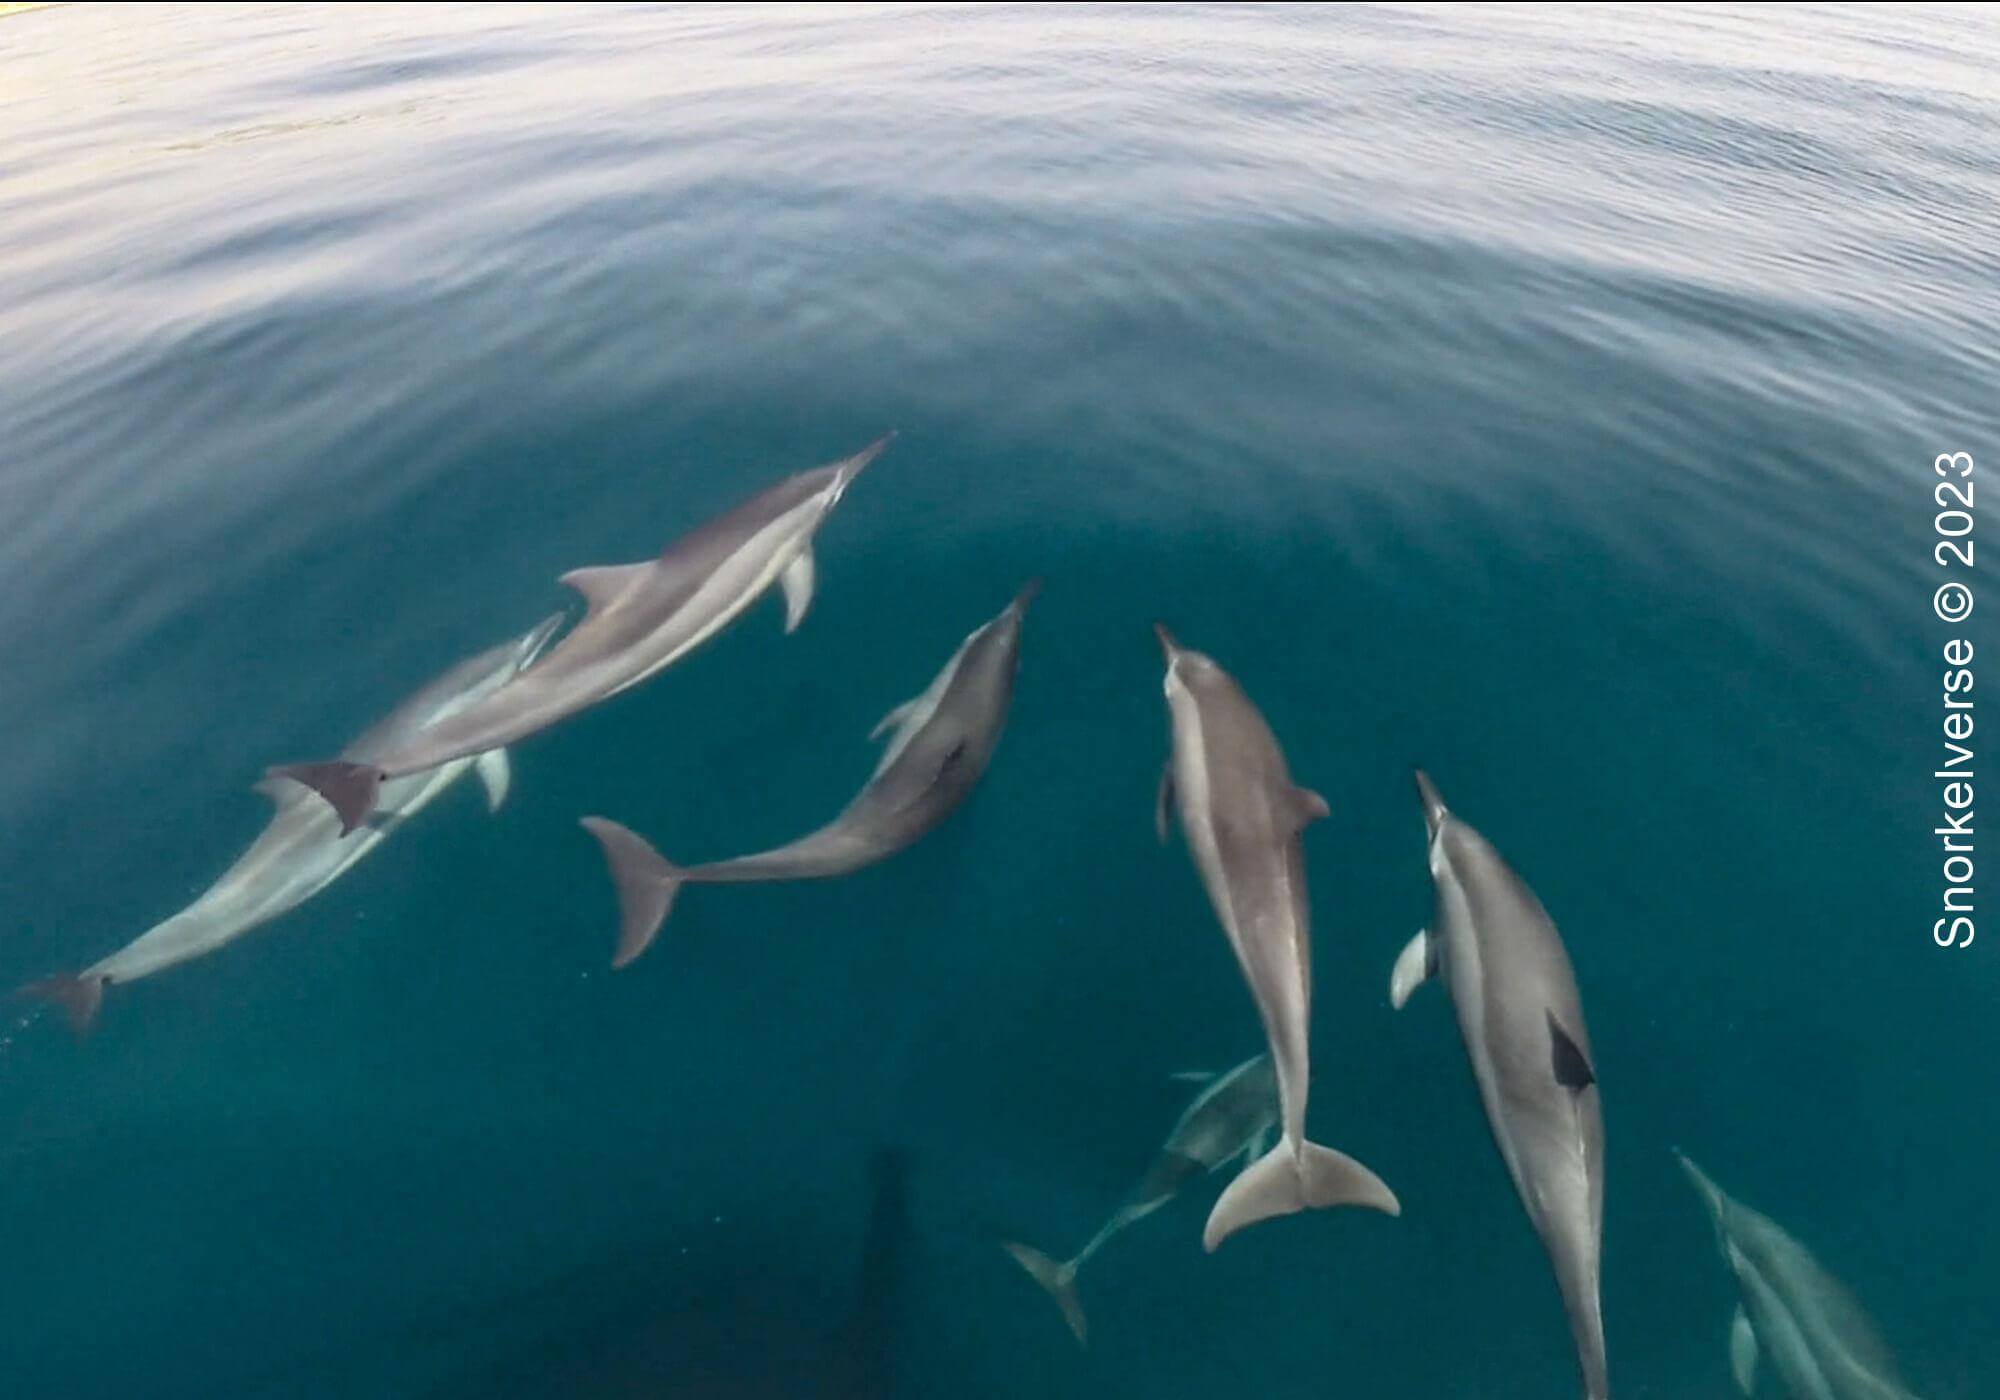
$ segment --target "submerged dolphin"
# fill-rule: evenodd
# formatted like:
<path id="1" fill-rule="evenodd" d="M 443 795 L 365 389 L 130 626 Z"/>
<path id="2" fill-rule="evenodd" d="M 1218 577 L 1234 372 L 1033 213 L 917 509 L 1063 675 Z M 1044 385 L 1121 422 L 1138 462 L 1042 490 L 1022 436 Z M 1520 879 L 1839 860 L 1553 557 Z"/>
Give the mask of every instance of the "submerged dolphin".
<path id="1" fill-rule="evenodd" d="M 1166 661 L 1164 688 L 1171 719 L 1171 755 L 1161 779 L 1155 824 L 1164 840 L 1169 807 L 1177 807 L 1191 854 L 1253 995 L 1271 1052 L 1280 1104 L 1282 1141 L 1235 1177 L 1216 1203 L 1204 1229 L 1203 1245 L 1212 1252 L 1230 1233 L 1260 1220 L 1313 1207 L 1362 1204 L 1398 1216 L 1401 1208 L 1393 1192 L 1368 1167 L 1337 1151 L 1309 1142 L 1304 1135 L 1308 1091 L 1311 979 L 1308 905 L 1299 835 L 1306 825 L 1329 814 L 1324 798 L 1292 782 L 1283 754 L 1261 714 L 1231 677 L 1208 656 L 1179 646 L 1164 626 L 1154 624 Z"/>
<path id="2" fill-rule="evenodd" d="M 1021 1242 L 1004 1242 L 1003 1247 L 1056 1302 L 1079 1344 L 1087 1341 L 1086 1318 L 1074 1284 L 1077 1273 L 1112 1237 L 1167 1203 L 1192 1179 L 1218 1170 L 1239 1157 L 1251 1162 L 1271 1150 L 1279 1115 L 1277 1083 L 1269 1055 L 1261 1053 L 1221 1075 L 1176 1076 L 1195 1079 L 1206 1085 L 1181 1115 L 1147 1172 L 1103 1225 L 1072 1258 L 1060 1262 Z"/>
<path id="3" fill-rule="evenodd" d="M 1391 1001 L 1399 1010 L 1425 978 L 1440 972 L 1451 996 L 1491 1130 L 1525 1208 L 1552 1261 L 1573 1336 L 1587 1400 L 1606 1400 L 1608 1384 L 1599 1287 L 1604 1168 L 1604 1134 L 1596 1076 L 1572 967 L 1555 926 L 1535 895 L 1479 833 L 1449 811 L 1421 769 L 1414 775 L 1423 806 L 1436 899 L 1432 928 L 1418 933 L 1400 954 L 1392 973 Z"/>
<path id="4" fill-rule="evenodd" d="M 588 613 L 540 665 L 439 725 L 363 761 L 347 759 L 284 765 L 269 771 L 313 787 L 336 809 L 347 832 L 362 824 L 374 806 L 381 781 L 512 743 L 639 683 L 673 663 L 739 616 L 776 581 L 786 598 L 786 632 L 796 628 L 810 604 L 815 574 L 811 544 L 815 532 L 856 475 L 887 447 L 893 432 L 848 459 L 790 477 L 686 535 L 653 561 L 574 569 L 559 580 L 585 596 Z"/>
<path id="5" fill-rule="evenodd" d="M 76 1030 L 86 1030 L 96 1016 L 106 984 L 132 982 L 214 951 L 320 892 L 367 854 L 392 830 L 425 806 L 468 771 L 476 769 L 486 789 L 489 810 L 497 810 L 507 795 L 510 771 L 505 749 L 494 749 L 390 781 L 381 789 L 381 817 L 358 837 L 344 841 L 337 817 L 319 800 L 295 785 L 266 779 L 257 785 L 277 807 L 271 822 L 237 861 L 191 905 L 80 973 L 48 978 L 22 990 L 63 1004 Z M 344 750 L 344 757 L 360 763 L 421 739 L 426 730 L 477 704 L 532 664 L 563 621 L 557 614 L 517 639 L 463 661 L 424 687 Z"/>
<path id="6" fill-rule="evenodd" d="M 1732 1370 L 1743 1395 L 1753 1395 L 1761 1356 L 1792 1400 L 1913 1400 L 1884 1341 L 1858 1302 L 1804 1247 L 1763 1215 L 1728 1197 L 1689 1157 L 1675 1153 L 1708 1208 L 1721 1251 L 1739 1288 L 1740 1298 L 1729 1333 Z"/>
<path id="7" fill-rule="evenodd" d="M 872 777 L 834 821 L 803 838 L 762 853 L 686 868 L 673 865 L 630 829 L 602 817 L 583 817 L 582 823 L 602 844 L 621 905 L 621 929 L 612 966 L 627 966 L 647 948 L 685 883 L 739 883 L 812 879 L 848 874 L 902 850 L 938 825 L 961 803 L 987 767 L 1006 720 L 1017 672 L 1022 619 L 1040 584 L 1031 581 L 1000 614 L 968 635 L 925 691 L 889 712 L 870 736 L 894 730 Z"/>

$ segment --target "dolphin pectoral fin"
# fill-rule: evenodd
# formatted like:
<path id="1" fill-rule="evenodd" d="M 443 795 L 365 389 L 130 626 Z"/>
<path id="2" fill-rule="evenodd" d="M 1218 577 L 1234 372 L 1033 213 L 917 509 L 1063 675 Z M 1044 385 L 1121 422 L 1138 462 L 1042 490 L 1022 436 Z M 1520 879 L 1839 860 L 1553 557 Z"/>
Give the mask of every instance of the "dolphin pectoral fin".
<path id="1" fill-rule="evenodd" d="M 373 810 L 384 774 L 382 769 L 367 764 L 335 760 L 278 766 L 267 769 L 267 776 L 293 779 L 315 790 L 332 806 L 341 819 L 343 836 L 362 825 Z"/>
<path id="2" fill-rule="evenodd" d="M 1204 1071 L 1180 1071 L 1172 1073 L 1168 1076 L 1171 1081 L 1201 1085 L 1208 1083 L 1216 1077 L 1214 1072 Z"/>
<path id="3" fill-rule="evenodd" d="M 1744 1309 L 1739 1303 L 1731 1323 L 1729 1345 L 1732 1372 L 1738 1388 L 1745 1397 L 1754 1396 L 1759 1355 L 1759 1344 Z"/>
<path id="4" fill-rule="evenodd" d="M 878 740 L 886 733 L 903 725 L 915 711 L 922 697 L 915 697 L 896 706 L 886 713 L 871 730 L 868 737 L 872 741 Z"/>
<path id="5" fill-rule="evenodd" d="M 784 631 L 788 635 L 795 631 L 807 613 L 813 597 L 816 573 L 814 554 L 809 544 L 783 569 L 780 580 L 785 602 L 786 613 Z"/>
<path id="6" fill-rule="evenodd" d="M 1290 815 L 1298 831 L 1313 822 L 1330 816 L 1330 809 L 1325 799 L 1318 793 L 1302 787 L 1293 787 L 1289 794 Z"/>
<path id="7" fill-rule="evenodd" d="M 1577 1094 L 1597 1081 L 1594 1069 L 1575 1039 L 1560 1023 L 1551 1010 L 1547 1015 L 1552 1045 L 1552 1070 L 1557 1083 Z"/>
<path id="8" fill-rule="evenodd" d="M 1162 845 L 1167 842 L 1171 812 L 1177 803 L 1177 796 L 1171 756 L 1162 766 L 1156 794 L 1155 821 L 1156 836 Z"/>
<path id="9" fill-rule="evenodd" d="M 649 561 L 635 564 L 582 567 L 560 575 L 559 583 L 576 591 L 586 600 L 588 614 L 602 611 L 630 589 L 636 580 L 653 569 L 654 563 Z"/>
<path id="10" fill-rule="evenodd" d="M 1026 1244 L 1003 1240 L 1002 1247 L 1055 1301 L 1079 1345 L 1087 1345 L 1087 1321 L 1074 1285 L 1076 1270 L 1074 1262 L 1058 1261 Z"/>
<path id="11" fill-rule="evenodd" d="M 485 790 L 489 812 L 498 812 L 508 796 L 511 782 L 510 760 L 505 747 L 481 753 L 474 761 L 475 770 Z"/>
<path id="12" fill-rule="evenodd" d="M 625 967 L 645 951 L 669 913 L 685 877 L 684 871 L 668 862 L 640 836 L 616 822 L 595 816 L 582 818 L 580 823 L 601 843 L 620 906 L 621 925 L 612 965 L 615 969 Z"/>
<path id="13" fill-rule="evenodd" d="M 63 1010 L 72 1032 L 80 1039 L 92 1030 L 102 1002 L 103 990 L 109 979 L 101 975 L 71 975 L 65 974 L 48 977 L 20 987 L 14 996 L 34 998 L 55 1004 Z"/>
<path id="14" fill-rule="evenodd" d="M 1437 945 L 1427 929 L 1421 929 L 1402 950 L 1393 967 L 1390 986 L 1392 1008 L 1401 1010 L 1411 994 L 1421 985 L 1436 974 L 1438 963 Z"/>
<path id="15" fill-rule="evenodd" d="M 1338 1151 L 1308 1142 L 1299 1142 L 1295 1155 L 1290 1143 L 1284 1141 L 1242 1171 L 1221 1193 L 1208 1219 L 1203 1236 L 1204 1249 L 1212 1253 L 1229 1234 L 1266 1219 L 1307 1209 L 1346 1205 L 1367 1206 L 1393 1216 L 1400 1215 L 1400 1204 L 1392 1191 L 1368 1167 Z"/>

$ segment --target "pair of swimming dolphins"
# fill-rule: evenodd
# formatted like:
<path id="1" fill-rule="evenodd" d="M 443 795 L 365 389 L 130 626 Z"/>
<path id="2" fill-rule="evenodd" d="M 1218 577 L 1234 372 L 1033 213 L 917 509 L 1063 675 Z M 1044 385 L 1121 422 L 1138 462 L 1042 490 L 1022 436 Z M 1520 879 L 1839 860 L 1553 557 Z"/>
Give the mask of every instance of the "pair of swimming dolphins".
<path id="1" fill-rule="evenodd" d="M 1399 1008 L 1422 980 L 1440 974 L 1450 992 L 1493 1135 L 1529 1215 L 1552 1260 L 1576 1347 L 1587 1400 L 1608 1396 L 1599 1286 L 1604 1137 L 1596 1080 L 1573 972 L 1556 928 L 1532 892 L 1479 834 L 1448 811 L 1428 777 L 1418 772 L 1436 900 L 1432 930 L 1420 932 L 1399 957 L 1392 978 L 1392 1000 Z M 1305 826 L 1328 815 L 1326 800 L 1295 782 L 1269 725 L 1235 680 L 1210 657 L 1183 647 L 1161 627 L 1173 748 L 1161 783 L 1158 822 L 1175 807 L 1197 868 L 1253 994 L 1276 1070 L 1282 1140 L 1230 1182 L 1213 1207 L 1202 1238 L 1208 1250 L 1247 1224 L 1312 1207 L 1362 1204 L 1396 1216 L 1401 1208 L 1393 1192 L 1362 1163 L 1304 1138 L 1309 1069 L 1311 966 L 1307 895 L 1299 836 Z"/>
<path id="2" fill-rule="evenodd" d="M 1162 839 L 1175 812 L 1203 884 L 1252 994 L 1269 1050 L 1221 1078 L 1190 1106 L 1146 1179 L 1077 1256 L 1060 1263 L 1020 1243 L 1006 1248 L 1056 1299 L 1079 1341 L 1085 1336 L 1084 1316 L 1073 1286 L 1077 1270 L 1112 1234 L 1156 1208 L 1186 1181 L 1244 1155 L 1250 1160 L 1215 1201 L 1202 1235 L 1208 1251 L 1248 1224 L 1310 1208 L 1355 1205 L 1400 1215 L 1396 1194 L 1359 1160 L 1306 1139 L 1312 989 L 1309 908 L 1299 834 L 1330 811 L 1322 796 L 1295 783 L 1269 724 L 1235 680 L 1209 656 L 1181 645 L 1159 625 L 1172 742 L 1158 792 L 1155 823 Z M 1418 773 L 1436 895 L 1434 930 L 1419 933 L 1395 963 L 1391 998 L 1399 1008 L 1418 984 L 1437 973 L 1448 985 L 1496 1143 L 1555 1268 L 1589 1400 L 1608 1396 L 1598 1281 L 1603 1189 L 1603 1130 L 1594 1070 L 1573 973 L 1555 926 L 1533 894 L 1479 834 L 1448 811 L 1428 778 Z"/>
<path id="3" fill-rule="evenodd" d="M 587 614 L 551 648 L 560 616 L 443 674 L 332 760 L 275 767 L 258 786 L 278 805 L 272 821 L 242 857 L 195 903 L 83 972 L 44 979 L 22 990 L 61 1003 L 78 1030 L 89 1028 L 109 984 L 133 981 L 214 950 L 320 892 L 467 771 L 479 771 L 496 810 L 508 789 L 507 746 L 656 675 L 733 621 L 775 586 L 784 594 L 788 634 L 807 614 L 815 583 L 813 536 L 856 476 L 890 444 L 893 432 L 847 459 L 790 477 L 678 540 L 653 561 L 573 570 L 560 579 L 585 597 Z M 809 879 L 848 873 L 903 849 L 941 822 L 962 802 L 987 766 L 1003 728 L 1017 672 L 1022 619 L 1038 588 L 1030 582 L 998 616 L 970 633 L 924 692 L 888 713 L 874 733 L 891 735 L 874 774 L 834 822 L 802 839 L 762 854 L 683 869 L 670 865 L 633 832 L 601 817 L 583 819 L 607 854 L 623 913 L 614 966 L 626 965 L 649 945 L 682 883 Z"/>

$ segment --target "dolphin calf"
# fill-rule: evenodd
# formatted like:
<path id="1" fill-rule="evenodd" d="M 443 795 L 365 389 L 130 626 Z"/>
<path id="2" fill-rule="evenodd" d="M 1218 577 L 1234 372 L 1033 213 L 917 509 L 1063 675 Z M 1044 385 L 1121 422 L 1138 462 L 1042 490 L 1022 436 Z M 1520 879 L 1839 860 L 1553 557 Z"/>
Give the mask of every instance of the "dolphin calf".
<path id="1" fill-rule="evenodd" d="M 380 815 L 360 836 L 345 841 L 336 815 L 303 788 L 267 778 L 257 785 L 276 805 L 272 821 L 231 867 L 190 905 L 82 972 L 49 978 L 21 990 L 62 1004 L 77 1031 L 87 1030 L 97 1014 L 106 984 L 133 982 L 215 950 L 289 910 L 327 887 L 377 846 L 389 832 L 432 801 L 468 771 L 476 771 L 485 786 L 489 810 L 497 810 L 508 794 L 510 771 L 506 750 L 494 749 L 389 781 L 381 790 Z M 343 757 L 362 764 L 419 740 L 427 729 L 469 709 L 534 663 L 563 620 L 558 613 L 518 638 L 461 662 L 416 693 L 344 750 Z"/>
<path id="2" fill-rule="evenodd" d="M 1169 808 L 1177 809 L 1192 857 L 1252 992 L 1269 1046 L 1280 1105 L 1281 1142 L 1239 1173 L 1218 1199 L 1204 1229 L 1204 1247 L 1212 1252 L 1229 1234 L 1259 1220 L 1312 1207 L 1361 1204 L 1398 1216 L 1401 1208 L 1393 1192 L 1369 1168 L 1339 1152 L 1304 1139 L 1308 1090 L 1311 984 L 1308 906 L 1299 834 L 1306 825 L 1329 814 L 1324 798 L 1293 783 L 1283 755 L 1265 720 L 1231 676 L 1208 656 L 1180 646 L 1164 626 L 1154 624 L 1166 661 L 1164 688 L 1171 720 L 1171 753 L 1161 779 L 1155 824 L 1164 840 Z"/>
<path id="3" fill-rule="evenodd" d="M 816 531 L 857 474 L 888 446 L 893 432 L 845 460 L 788 478 L 679 539 L 653 561 L 573 569 L 558 580 L 584 596 L 588 612 L 538 666 L 439 724 L 362 762 L 348 758 L 277 766 L 270 773 L 314 788 L 334 807 L 346 833 L 363 824 L 384 780 L 511 744 L 645 680 L 673 663 L 729 624 L 777 582 L 785 595 L 787 633 L 797 628 L 811 602 L 815 573 L 811 544 Z"/>
<path id="4" fill-rule="evenodd" d="M 1761 1358 L 1792 1400 L 1914 1400 L 1877 1328 L 1846 1288 L 1823 1268 L 1805 1248 L 1765 1216 L 1728 1197 L 1686 1154 L 1675 1154 L 1704 1201 L 1715 1229 L 1719 1248 L 1738 1286 L 1740 1300 L 1731 1325 L 1730 1351 L 1733 1374 L 1744 1396 L 1754 1395 Z"/>
<path id="5" fill-rule="evenodd" d="M 1419 769 L 1415 775 L 1425 818 L 1436 905 L 1431 929 L 1417 934 L 1400 954 L 1391 977 L 1391 1001 L 1399 1010 L 1417 986 L 1437 972 L 1448 988 L 1492 1133 L 1526 1210 L 1552 1261 L 1572 1333 L 1587 1400 L 1606 1400 L 1608 1385 L 1599 1286 L 1605 1138 L 1596 1075 L 1574 975 L 1556 927 L 1533 892 L 1478 832 L 1448 811 L 1430 779 Z"/>
<path id="6" fill-rule="evenodd" d="M 1112 1237 L 1167 1203 L 1190 1181 L 1240 1158 L 1249 1163 L 1272 1149 L 1279 1115 L 1276 1079 L 1269 1054 L 1259 1054 L 1221 1075 L 1182 1075 L 1205 1085 L 1181 1115 L 1147 1172 L 1090 1240 L 1072 1258 L 1061 1262 L 1021 1242 L 1003 1242 L 1003 1247 L 1056 1302 L 1078 1343 L 1087 1343 L 1087 1321 L 1074 1283 L 1078 1272 Z"/>
<path id="7" fill-rule="evenodd" d="M 685 883 L 736 883 L 814 879 L 848 874 L 906 848 L 943 821 L 962 802 L 983 773 L 1000 738 L 1017 674 L 1022 617 L 1041 586 L 1037 580 L 1026 585 L 1002 612 L 967 636 L 927 689 L 888 713 L 870 736 L 891 735 L 872 777 L 833 822 L 791 843 L 764 852 L 692 867 L 676 867 L 630 829 L 602 817 L 584 817 L 581 824 L 602 843 L 621 908 L 621 928 L 612 966 L 625 967 L 647 949 Z"/>

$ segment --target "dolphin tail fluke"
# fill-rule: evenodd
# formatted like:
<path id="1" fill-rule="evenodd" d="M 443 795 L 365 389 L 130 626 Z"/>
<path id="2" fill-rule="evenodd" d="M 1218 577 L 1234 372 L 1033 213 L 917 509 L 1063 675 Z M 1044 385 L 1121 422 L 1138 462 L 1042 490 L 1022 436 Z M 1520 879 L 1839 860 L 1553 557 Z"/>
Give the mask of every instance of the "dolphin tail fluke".
<path id="1" fill-rule="evenodd" d="M 1369 1207 L 1393 1216 L 1400 1215 L 1400 1204 L 1392 1191 L 1367 1167 L 1341 1152 L 1308 1142 L 1299 1143 L 1296 1154 L 1288 1141 L 1280 1141 L 1277 1147 L 1243 1170 L 1226 1188 L 1214 1206 L 1202 1236 L 1205 1249 L 1212 1253 L 1227 1236 L 1262 1220 L 1310 1209 L 1347 1205 Z"/>
<path id="2" fill-rule="evenodd" d="M 364 824 L 374 809 L 381 784 L 386 776 L 382 769 L 371 765 L 339 760 L 275 766 L 267 770 L 268 776 L 292 779 L 317 791 L 334 809 L 341 819 L 343 836 Z"/>
<path id="3" fill-rule="evenodd" d="M 620 824 L 597 816 L 582 818 L 581 823 L 602 845 L 620 905 L 621 925 L 613 963 L 614 969 L 626 967 L 646 950 L 666 918 L 685 879 L 685 872 L 661 856 L 646 840 Z"/>
<path id="4" fill-rule="evenodd" d="M 1003 1247 L 1042 1288 L 1054 1299 L 1071 1331 L 1080 1345 L 1087 1345 L 1087 1321 L 1075 1286 L 1076 1270 L 1074 1262 L 1058 1261 L 1026 1244 L 1003 1241 Z"/>
<path id="5" fill-rule="evenodd" d="M 50 977 L 22 986 L 15 995 L 39 999 L 62 1007 L 73 1032 L 80 1037 L 90 1033 L 101 1006 L 106 977 L 94 975 L 63 975 Z"/>

